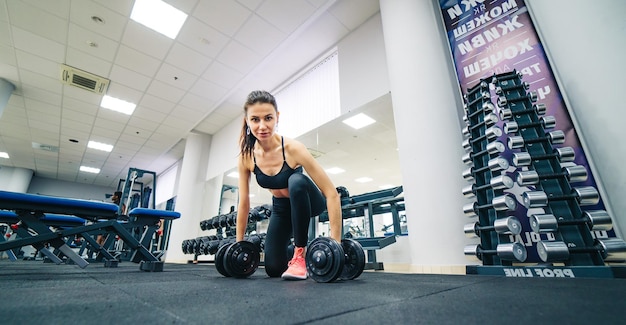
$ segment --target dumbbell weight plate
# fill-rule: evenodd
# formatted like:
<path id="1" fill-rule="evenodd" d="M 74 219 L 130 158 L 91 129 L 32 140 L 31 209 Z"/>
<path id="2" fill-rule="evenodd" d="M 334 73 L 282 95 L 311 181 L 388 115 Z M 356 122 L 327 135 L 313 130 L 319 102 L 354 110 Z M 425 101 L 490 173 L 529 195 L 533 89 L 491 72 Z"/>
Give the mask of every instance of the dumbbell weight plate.
<path id="1" fill-rule="evenodd" d="M 337 279 L 340 275 L 344 266 L 345 258 L 342 246 L 334 240 L 326 237 L 317 237 L 308 245 L 306 256 L 306 266 L 310 277 L 317 282 L 331 282 Z"/>
<path id="2" fill-rule="evenodd" d="M 223 262 L 224 268 L 228 274 L 236 278 L 244 278 L 253 274 L 256 270 L 259 264 L 260 258 L 260 253 L 257 247 L 253 243 L 246 241 L 239 241 L 228 246 L 224 254 Z"/>
<path id="3" fill-rule="evenodd" d="M 224 260 L 225 254 L 227 249 L 230 244 L 226 244 L 219 247 L 215 256 L 215 266 L 218 272 L 222 275 L 226 277 L 231 277 L 232 275 L 228 273 L 224 267 Z"/>
<path id="4" fill-rule="evenodd" d="M 355 279 L 360 276 L 364 269 L 365 265 L 365 255 L 362 246 L 356 240 L 350 239 L 342 239 L 342 247 L 344 251 L 345 259 L 344 265 L 341 274 L 339 278 L 343 280 L 351 280 Z"/>

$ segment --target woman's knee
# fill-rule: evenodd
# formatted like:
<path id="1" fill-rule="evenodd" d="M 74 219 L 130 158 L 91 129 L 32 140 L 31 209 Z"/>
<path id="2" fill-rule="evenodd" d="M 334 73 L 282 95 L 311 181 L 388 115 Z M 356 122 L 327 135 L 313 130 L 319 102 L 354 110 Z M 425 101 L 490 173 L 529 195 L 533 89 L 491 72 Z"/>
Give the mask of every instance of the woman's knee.
<path id="1" fill-rule="evenodd" d="M 291 196 L 294 194 L 302 193 L 302 191 L 307 191 L 311 185 L 309 179 L 303 174 L 299 173 L 295 173 L 290 176 L 288 180 L 288 187 L 290 195 Z"/>

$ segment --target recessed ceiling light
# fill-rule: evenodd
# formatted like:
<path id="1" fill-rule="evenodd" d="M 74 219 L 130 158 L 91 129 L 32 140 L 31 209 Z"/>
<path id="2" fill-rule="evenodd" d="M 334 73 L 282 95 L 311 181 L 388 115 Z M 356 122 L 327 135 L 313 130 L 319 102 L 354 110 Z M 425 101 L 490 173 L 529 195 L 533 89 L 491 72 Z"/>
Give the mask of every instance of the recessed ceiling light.
<path id="1" fill-rule="evenodd" d="M 238 172 L 234 171 L 226 175 L 229 177 L 235 178 L 239 178 L 239 176 Z"/>
<path id="2" fill-rule="evenodd" d="M 162 1 L 156 0 L 135 0 L 132 12 L 130 18 L 139 23 L 164 35 L 172 39 L 175 39 L 187 17 L 187 14 L 172 6 Z"/>
<path id="3" fill-rule="evenodd" d="M 106 144 L 94 141 L 89 141 L 88 143 L 88 147 L 90 148 L 108 152 L 111 152 L 113 148 L 113 145 Z"/>
<path id="4" fill-rule="evenodd" d="M 8 159 L 9 157 L 8 153 L 4 152 L 0 152 L 0 158 L 4 158 Z"/>
<path id="5" fill-rule="evenodd" d="M 359 129 L 366 126 L 376 122 L 375 120 L 368 116 L 362 113 L 360 113 L 356 115 L 345 120 L 342 122 L 356 129 Z"/>
<path id="6" fill-rule="evenodd" d="M 356 182 L 361 183 L 366 183 L 371 181 L 374 179 L 367 177 L 363 177 L 355 179 Z"/>
<path id="7" fill-rule="evenodd" d="M 136 106 L 136 104 L 119 99 L 111 96 L 105 95 L 101 102 L 101 107 L 122 113 L 128 115 L 132 115 Z"/>
<path id="8" fill-rule="evenodd" d="M 338 167 L 333 167 L 325 170 L 328 174 L 339 174 L 344 172 L 346 171 Z"/>
<path id="9" fill-rule="evenodd" d="M 89 167 L 85 166 L 80 166 L 80 171 L 91 173 L 95 173 L 96 174 L 100 172 L 100 169 L 98 168 Z"/>

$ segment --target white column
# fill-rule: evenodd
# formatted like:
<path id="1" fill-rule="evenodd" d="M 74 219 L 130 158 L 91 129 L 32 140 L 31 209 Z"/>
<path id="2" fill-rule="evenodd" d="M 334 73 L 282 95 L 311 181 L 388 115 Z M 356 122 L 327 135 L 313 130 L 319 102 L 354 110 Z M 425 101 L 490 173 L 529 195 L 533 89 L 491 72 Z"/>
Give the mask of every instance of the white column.
<path id="1" fill-rule="evenodd" d="M 177 262 L 182 263 L 192 258 L 191 256 L 183 254 L 181 244 L 183 240 L 197 237 L 200 230 L 199 226 L 199 222 L 203 219 L 202 212 L 207 163 L 211 137 L 208 135 L 191 133 L 187 138 L 185 147 L 184 156 L 180 169 L 178 187 L 175 210 L 181 213 L 181 218 L 172 222 L 171 232 L 166 259 L 167 262 Z"/>
<path id="2" fill-rule="evenodd" d="M 29 169 L 23 168 L 19 168 L 3 166 L 0 166 L 0 190 L 13 192 L 26 193 L 29 187 L 33 175 L 33 171 Z"/>
<path id="3" fill-rule="evenodd" d="M 461 101 L 457 83 L 454 75 L 447 42 L 440 18 L 440 11 L 435 1 L 395 0 L 381 0 L 380 4 L 396 130 L 399 144 L 399 155 L 402 173 L 413 271 L 428 273 L 462 273 L 468 261 L 463 254 L 463 248 L 467 241 L 463 232 L 463 226 L 467 221 L 462 212 L 462 206 L 466 201 L 460 192 L 464 182 L 461 176 L 463 165 L 461 161 L 462 151 L 461 121 L 459 117 Z"/>

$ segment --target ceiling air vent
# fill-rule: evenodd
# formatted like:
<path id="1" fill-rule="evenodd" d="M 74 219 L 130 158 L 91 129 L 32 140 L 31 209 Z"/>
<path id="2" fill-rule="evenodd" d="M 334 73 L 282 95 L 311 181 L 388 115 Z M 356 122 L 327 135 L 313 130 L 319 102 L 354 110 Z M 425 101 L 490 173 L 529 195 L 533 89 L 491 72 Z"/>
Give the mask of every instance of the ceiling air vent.
<path id="1" fill-rule="evenodd" d="M 61 80 L 66 84 L 74 86 L 90 91 L 94 92 L 98 94 L 104 94 L 106 91 L 111 80 L 90 73 L 85 71 L 61 64 Z"/>
<path id="2" fill-rule="evenodd" d="M 36 143 L 37 142 L 32 142 L 32 147 L 33 149 L 37 149 L 45 151 L 54 152 L 59 152 L 59 148 L 60 147 L 51 145 Z"/>

